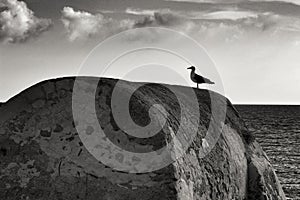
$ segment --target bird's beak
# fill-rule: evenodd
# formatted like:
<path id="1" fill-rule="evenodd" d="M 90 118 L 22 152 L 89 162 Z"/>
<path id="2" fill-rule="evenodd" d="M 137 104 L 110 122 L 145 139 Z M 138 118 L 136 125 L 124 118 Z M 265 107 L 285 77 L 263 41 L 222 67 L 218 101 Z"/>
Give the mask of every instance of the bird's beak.
<path id="1" fill-rule="evenodd" d="M 191 69 L 191 67 L 186 68 L 189 69 Z"/>

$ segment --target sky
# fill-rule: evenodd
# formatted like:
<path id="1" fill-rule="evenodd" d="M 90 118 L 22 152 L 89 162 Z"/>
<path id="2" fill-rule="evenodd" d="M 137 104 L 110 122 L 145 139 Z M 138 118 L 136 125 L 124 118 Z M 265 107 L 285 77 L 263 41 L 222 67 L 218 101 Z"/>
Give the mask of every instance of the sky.
<path id="1" fill-rule="evenodd" d="M 81 68 L 82 64 L 93 49 L 108 38 L 123 31 L 134 30 L 138 28 L 151 27 L 167 28 L 189 36 L 201 45 L 205 51 L 195 52 L 186 42 L 162 35 L 154 38 L 155 34 L 150 33 L 130 35 L 132 40 L 116 41 L 101 52 L 101 57 L 105 58 L 114 55 L 118 57 L 116 49 L 123 48 L 128 48 L 137 41 L 140 45 L 158 44 L 170 46 L 174 49 L 181 50 L 204 59 L 201 63 L 188 63 L 176 56 L 171 57 L 168 53 L 149 50 L 141 51 L 119 58 L 114 64 L 114 69 L 107 71 L 106 75 L 111 77 L 124 78 L 134 81 L 145 81 L 187 85 L 196 87 L 189 79 L 189 72 L 186 68 L 191 64 L 196 66 L 197 72 L 213 80 L 218 80 L 212 91 L 222 84 L 224 88 L 224 94 L 235 104 L 300 104 L 300 0 L 149 0 L 23 0 L 0 0 L 0 102 L 4 102 L 26 88 L 43 80 L 60 77 L 77 75 Z M 125 76 L 120 74 L 127 71 L 129 66 L 142 65 L 149 57 L 157 62 L 145 65 L 129 73 Z M 212 63 L 206 60 L 205 52 L 213 62 L 219 74 L 221 81 L 214 74 Z M 105 63 L 98 59 L 97 66 Z"/>

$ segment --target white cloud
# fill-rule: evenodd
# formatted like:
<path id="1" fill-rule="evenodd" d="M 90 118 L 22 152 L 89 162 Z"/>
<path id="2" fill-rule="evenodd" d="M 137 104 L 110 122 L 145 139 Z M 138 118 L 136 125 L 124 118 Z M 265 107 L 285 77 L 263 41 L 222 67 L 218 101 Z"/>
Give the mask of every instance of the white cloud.
<path id="1" fill-rule="evenodd" d="M 292 3 L 298 5 L 300 5 L 300 1 L 298 0 L 163 0 L 166 1 L 181 2 L 185 2 L 202 3 L 216 3 L 214 4 L 223 3 L 231 3 L 248 2 L 246 1 L 255 2 L 281 2 Z"/>
<path id="2" fill-rule="evenodd" d="M 251 17 L 257 17 L 258 14 L 254 12 L 250 11 L 229 10 L 211 12 L 205 11 L 182 11 L 178 10 L 162 9 L 154 9 L 152 10 L 148 9 L 128 8 L 127 8 L 125 12 L 127 14 L 142 16 L 144 15 L 147 16 L 154 16 L 156 12 L 157 13 L 164 14 L 170 13 L 176 16 L 189 19 L 225 19 L 234 20 Z"/>
<path id="3" fill-rule="evenodd" d="M 259 17 L 250 24 L 248 25 L 254 25 L 258 27 L 262 28 L 262 30 L 267 30 L 273 34 L 274 35 L 281 34 L 279 33 L 299 34 L 300 32 L 300 19 L 296 17 L 286 16 L 276 14 L 272 13 L 265 13 L 260 15 L 259 16 Z"/>
<path id="4" fill-rule="evenodd" d="M 233 11 L 203 12 L 198 12 L 166 11 L 168 10 L 154 12 L 154 14 L 144 16 L 142 10 L 136 10 L 136 13 L 140 13 L 143 18 L 135 23 L 134 27 L 139 27 L 160 26 L 171 28 L 176 30 L 204 40 L 212 40 L 220 42 L 231 42 L 237 40 L 245 33 L 250 29 L 253 29 L 258 31 L 262 31 L 269 22 L 264 19 L 260 19 L 258 14 L 253 12 L 239 11 Z"/>
<path id="5" fill-rule="evenodd" d="M 251 0 L 249 1 L 256 2 L 277 2 L 275 1 L 280 2 L 293 3 L 293 4 L 300 5 L 300 1 L 298 0 Z"/>
<path id="6" fill-rule="evenodd" d="M 153 14 L 159 11 L 157 10 L 150 10 L 144 9 L 146 10 L 141 9 L 129 8 L 127 8 L 125 12 L 125 13 L 135 15 L 155 15 Z"/>
<path id="7" fill-rule="evenodd" d="M 13 43 L 16 42 L 21 42 L 25 41 L 31 37 L 40 35 L 44 31 L 48 30 L 51 25 L 51 19 L 44 19 L 38 18 L 34 15 L 33 11 L 28 8 L 25 2 L 21 1 L 13 0 L 3 0 L 0 5 L 1 10 L 0 17 L 0 40 Z"/>
<path id="8" fill-rule="evenodd" d="M 62 13 L 62 21 L 64 26 L 67 30 L 68 35 L 70 40 L 73 41 L 77 39 L 85 39 L 94 36 L 105 37 L 116 32 L 122 31 L 132 27 L 134 22 L 130 20 L 124 20 L 118 21 L 111 18 L 107 18 L 103 15 L 99 13 L 97 14 L 92 14 L 88 12 L 82 11 L 76 11 L 70 7 L 64 7 Z"/>
<path id="9" fill-rule="evenodd" d="M 100 13 L 94 14 L 84 11 L 76 11 L 70 7 L 65 7 L 62 12 L 62 21 L 67 31 L 70 41 L 73 41 L 79 39 L 84 39 L 92 37 L 99 37 L 103 38 L 119 32 L 125 30 L 133 28 L 150 27 L 167 27 L 179 30 L 179 31 L 188 32 L 194 28 L 194 23 L 190 20 L 188 20 L 177 14 L 172 14 L 169 10 L 165 9 L 161 10 L 150 10 L 132 9 L 130 8 L 126 9 L 125 13 L 128 14 L 141 16 L 141 18 L 137 20 L 131 19 L 116 20 L 112 18 L 107 17 Z"/>
<path id="10" fill-rule="evenodd" d="M 149 10 L 151 9 L 129 8 L 123 11 L 123 14 L 128 14 L 128 19 L 119 21 L 108 17 L 101 13 L 93 14 L 82 11 L 74 11 L 74 9 L 66 6 L 63 11 L 63 15 L 62 20 L 67 31 L 71 41 L 78 39 L 87 38 L 94 36 L 101 37 L 106 37 L 127 29 L 145 27 L 165 27 L 173 29 L 207 41 L 226 42 L 233 42 L 247 37 L 254 34 L 257 35 L 272 37 L 279 35 L 284 32 L 290 32 L 297 33 L 300 28 L 300 21 L 298 18 L 285 16 L 269 12 L 261 12 L 254 10 L 248 10 L 235 7 L 235 8 L 216 11 L 215 10 L 199 11 L 192 10 L 192 11 L 161 9 Z M 141 39 L 144 37 L 138 36 L 137 38 Z"/>
<path id="11" fill-rule="evenodd" d="M 258 14 L 250 11 L 215 11 L 217 12 L 212 12 L 202 15 L 202 19 L 214 19 L 231 20 L 235 20 L 247 18 L 257 18 L 258 16 Z"/>

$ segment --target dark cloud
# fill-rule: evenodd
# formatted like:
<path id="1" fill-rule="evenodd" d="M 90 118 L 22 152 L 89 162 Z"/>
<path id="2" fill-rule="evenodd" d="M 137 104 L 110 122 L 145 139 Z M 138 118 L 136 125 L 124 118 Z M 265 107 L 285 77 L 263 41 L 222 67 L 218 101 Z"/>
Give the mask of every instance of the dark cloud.
<path id="1" fill-rule="evenodd" d="M 155 26 L 165 26 L 167 27 L 172 26 L 176 26 L 184 22 L 184 20 L 178 16 L 173 14 L 170 12 L 156 12 L 152 15 L 146 16 L 141 20 L 139 20 L 135 23 L 134 27 L 138 27 Z"/>

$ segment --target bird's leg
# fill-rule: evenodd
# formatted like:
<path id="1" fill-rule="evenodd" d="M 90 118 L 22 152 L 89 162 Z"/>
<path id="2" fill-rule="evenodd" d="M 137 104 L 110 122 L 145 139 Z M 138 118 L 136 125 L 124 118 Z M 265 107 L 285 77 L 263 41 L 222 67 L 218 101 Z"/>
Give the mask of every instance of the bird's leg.
<path id="1" fill-rule="evenodd" d="M 197 85 L 197 89 L 199 89 L 198 86 L 198 82 Z"/>

